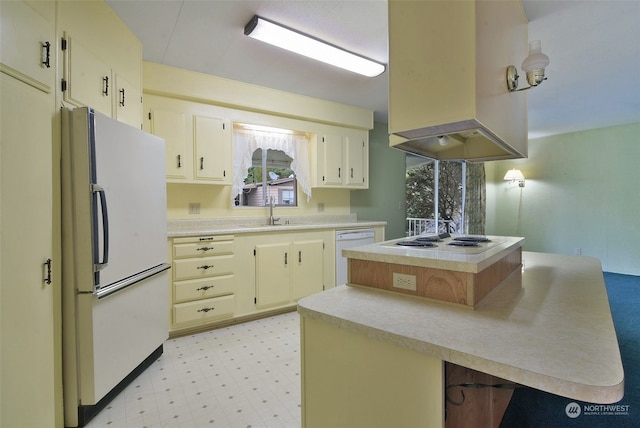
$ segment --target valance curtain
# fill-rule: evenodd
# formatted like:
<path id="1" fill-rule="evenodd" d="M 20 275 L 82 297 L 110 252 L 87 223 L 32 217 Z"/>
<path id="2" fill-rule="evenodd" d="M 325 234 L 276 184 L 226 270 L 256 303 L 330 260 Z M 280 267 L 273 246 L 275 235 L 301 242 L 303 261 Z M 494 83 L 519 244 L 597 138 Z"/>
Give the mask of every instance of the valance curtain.
<path id="1" fill-rule="evenodd" d="M 480 162 L 467 162 L 466 166 L 465 213 L 465 227 L 466 233 L 470 234 L 485 235 L 486 211 L 486 180 L 484 163 Z"/>
<path id="2" fill-rule="evenodd" d="M 242 129 L 234 131 L 233 150 L 233 178 L 231 200 L 233 206 L 235 197 L 242 192 L 244 181 L 248 175 L 248 171 L 252 164 L 252 155 L 256 150 L 261 149 L 281 150 L 293 159 L 291 163 L 291 168 L 295 173 L 298 184 L 309 202 L 311 195 L 309 147 L 309 140 L 305 135 L 289 133 L 268 132 Z"/>

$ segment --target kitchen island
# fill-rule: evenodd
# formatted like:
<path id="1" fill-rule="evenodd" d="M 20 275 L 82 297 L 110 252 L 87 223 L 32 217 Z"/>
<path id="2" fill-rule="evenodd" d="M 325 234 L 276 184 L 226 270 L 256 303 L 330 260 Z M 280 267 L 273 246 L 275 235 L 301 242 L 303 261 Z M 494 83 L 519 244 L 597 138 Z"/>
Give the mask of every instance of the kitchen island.
<path id="1" fill-rule="evenodd" d="M 474 309 L 453 304 L 366 287 L 345 285 L 302 299 L 297 307 L 301 316 L 302 384 L 302 414 L 304 427 L 325 426 L 396 426 L 444 426 L 444 398 L 446 382 L 443 371 L 444 361 L 571 399 L 603 404 L 620 401 L 624 392 L 624 374 L 600 263 L 595 258 L 523 252 L 524 269 L 513 272 Z"/>

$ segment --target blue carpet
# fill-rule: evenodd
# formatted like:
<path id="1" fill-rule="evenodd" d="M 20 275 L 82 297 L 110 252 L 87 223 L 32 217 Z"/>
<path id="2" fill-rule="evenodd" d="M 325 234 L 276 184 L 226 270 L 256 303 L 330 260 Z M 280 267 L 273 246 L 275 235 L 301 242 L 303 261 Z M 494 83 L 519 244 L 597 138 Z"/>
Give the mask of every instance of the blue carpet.
<path id="1" fill-rule="evenodd" d="M 589 407 L 590 404 L 569 399 L 530 388 L 516 389 L 499 428 L 555 428 L 578 427 L 600 428 L 613 427 L 617 428 L 640 427 L 640 310 L 640 276 L 632 276 L 605 272 L 604 277 L 607 289 L 613 319 L 618 339 L 625 376 L 625 393 L 623 399 L 617 403 L 618 408 Z M 580 415 L 571 419 L 565 411 L 568 405 L 573 402 L 580 405 Z"/>

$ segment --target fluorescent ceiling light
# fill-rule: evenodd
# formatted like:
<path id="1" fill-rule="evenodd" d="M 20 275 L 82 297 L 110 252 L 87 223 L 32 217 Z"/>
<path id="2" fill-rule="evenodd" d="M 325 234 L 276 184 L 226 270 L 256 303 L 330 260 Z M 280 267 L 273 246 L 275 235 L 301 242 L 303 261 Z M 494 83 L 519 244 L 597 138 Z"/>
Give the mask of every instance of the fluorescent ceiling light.
<path id="1" fill-rule="evenodd" d="M 251 20 L 245 27 L 244 34 L 256 39 L 307 57 L 369 77 L 376 77 L 385 71 L 384 65 L 355 54 L 351 53 L 327 43 L 267 20 L 256 15 Z"/>

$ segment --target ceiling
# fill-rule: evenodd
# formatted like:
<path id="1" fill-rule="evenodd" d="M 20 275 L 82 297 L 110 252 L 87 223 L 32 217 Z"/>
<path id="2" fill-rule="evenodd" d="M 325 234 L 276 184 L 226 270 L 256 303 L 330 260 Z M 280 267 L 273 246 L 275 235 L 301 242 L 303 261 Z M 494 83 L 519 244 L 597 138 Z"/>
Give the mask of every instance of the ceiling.
<path id="1" fill-rule="evenodd" d="M 383 63 L 388 63 L 387 28 L 387 0 L 259 0 L 106 0 L 111 7 L 143 43 L 144 60 L 374 110 L 375 121 L 387 123 L 388 73 L 370 79 L 295 55 L 244 36 L 243 28 L 253 15 L 257 14 Z M 529 39 L 542 39 L 542 49 L 552 60 L 546 70 L 547 80 L 539 87 L 528 92 L 530 138 L 636 122 L 640 122 L 640 25 L 640 0 L 523 0 L 529 22 Z M 521 87 L 526 86 L 526 80 L 521 78 Z"/>

